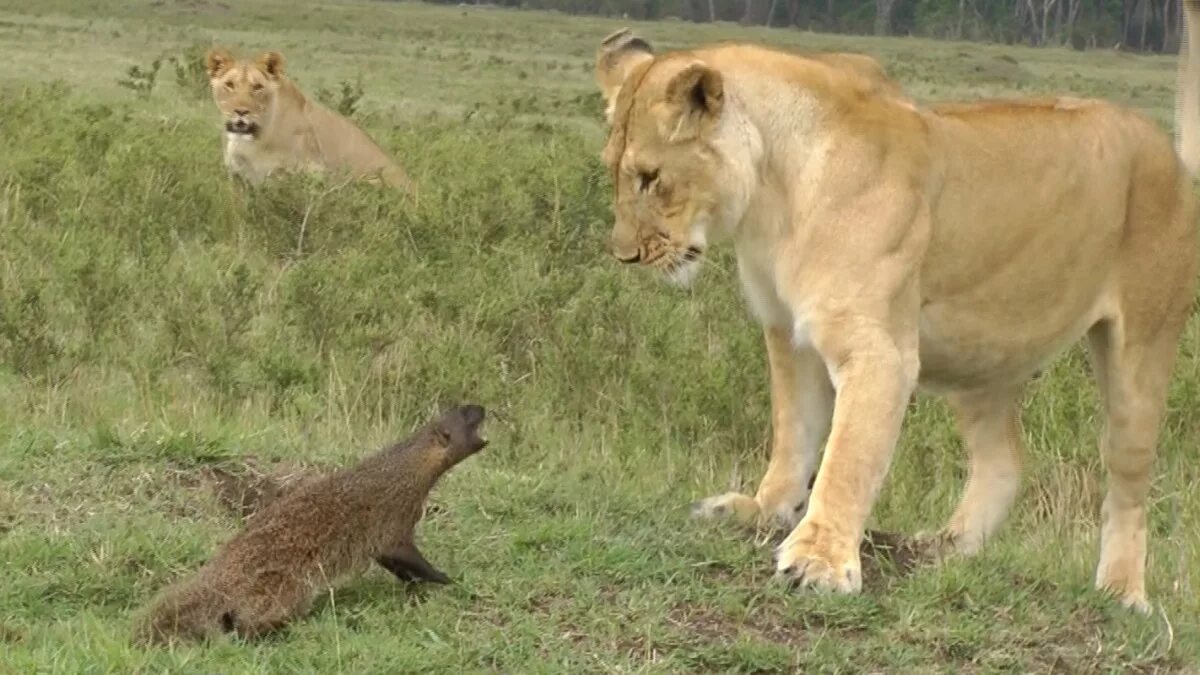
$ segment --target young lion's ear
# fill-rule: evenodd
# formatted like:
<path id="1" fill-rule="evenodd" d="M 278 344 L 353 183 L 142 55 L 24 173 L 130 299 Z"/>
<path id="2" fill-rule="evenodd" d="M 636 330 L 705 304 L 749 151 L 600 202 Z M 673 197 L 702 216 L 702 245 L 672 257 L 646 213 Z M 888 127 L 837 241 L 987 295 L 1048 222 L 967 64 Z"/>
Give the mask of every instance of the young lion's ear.
<path id="1" fill-rule="evenodd" d="M 693 137 L 718 118 L 724 103 L 724 93 L 723 78 L 719 72 L 705 64 L 698 61 L 686 66 L 672 77 L 666 86 L 665 99 L 677 112 L 678 116 L 669 121 L 670 129 L 667 134 L 677 140 Z"/>
<path id="2" fill-rule="evenodd" d="M 217 77 L 227 69 L 234 63 L 234 58 L 230 52 L 222 48 L 213 48 L 206 53 L 205 60 L 205 69 L 210 79 Z"/>
<path id="3" fill-rule="evenodd" d="M 284 71 L 284 58 L 279 52 L 273 51 L 269 51 L 262 54 L 257 60 L 257 64 L 260 69 L 271 78 L 276 79 L 282 76 Z"/>
<path id="4" fill-rule="evenodd" d="M 633 34 L 629 28 L 623 28 L 605 37 L 597 52 L 595 69 L 597 81 L 606 102 L 606 119 L 610 124 L 616 99 L 625 80 L 637 65 L 653 59 L 653 51 L 649 43 Z"/>

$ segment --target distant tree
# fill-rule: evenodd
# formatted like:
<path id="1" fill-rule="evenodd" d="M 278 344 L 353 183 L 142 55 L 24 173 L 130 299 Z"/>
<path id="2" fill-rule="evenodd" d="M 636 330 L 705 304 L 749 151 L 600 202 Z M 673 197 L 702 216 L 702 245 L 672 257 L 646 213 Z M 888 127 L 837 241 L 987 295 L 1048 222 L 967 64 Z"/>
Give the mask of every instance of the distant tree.
<path id="1" fill-rule="evenodd" d="M 874 0 L 875 4 L 875 14 L 874 33 L 877 35 L 889 35 L 891 32 L 891 16 L 897 0 Z"/>
<path id="2" fill-rule="evenodd" d="M 1177 51 L 1180 42 L 1181 0 L 466 0 L 533 9 L 551 9 L 571 13 L 650 19 L 676 17 L 696 22 L 735 21 L 745 25 L 792 27 L 859 34 L 910 34 L 953 39 L 998 41 L 1039 46 L 1069 46 L 1079 49 L 1110 47 L 1148 51 Z M 457 4 L 463 0 L 426 0 L 434 3 Z"/>

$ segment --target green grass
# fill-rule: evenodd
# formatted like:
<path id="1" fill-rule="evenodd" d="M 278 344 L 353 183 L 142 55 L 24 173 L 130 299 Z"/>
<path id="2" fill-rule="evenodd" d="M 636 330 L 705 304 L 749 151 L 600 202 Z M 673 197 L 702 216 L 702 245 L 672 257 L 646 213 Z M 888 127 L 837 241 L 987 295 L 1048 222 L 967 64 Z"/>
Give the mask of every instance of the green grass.
<path id="1" fill-rule="evenodd" d="M 1031 387 L 1024 420 L 1031 453 L 1023 497 L 1001 535 L 978 558 L 906 571 L 872 565 L 863 595 L 845 598 L 794 593 L 772 582 L 770 546 L 731 528 L 692 522 L 688 502 L 733 487 L 752 491 L 765 466 L 769 409 L 762 338 L 741 301 L 729 251 L 718 256 L 694 291 L 684 294 L 608 258 L 609 185 L 598 159 L 603 128 L 589 68 L 594 45 L 620 22 L 545 14 L 349 1 L 151 1 L 0 0 L 0 571 L 0 672 L 275 672 L 548 671 L 1061 672 L 1196 671 L 1200 666 L 1200 323 L 1189 325 L 1176 372 L 1152 499 L 1149 592 L 1159 607 L 1152 618 L 1131 616 L 1091 590 L 1103 474 L 1097 454 L 1097 404 L 1084 360 L 1076 348 Z M 425 554 L 459 583 L 410 592 L 376 569 L 320 601 L 312 614 L 272 640 L 171 650 L 136 650 L 128 642 L 131 615 L 160 587 L 194 568 L 239 526 L 200 476 L 205 465 L 342 465 L 421 424 L 441 406 L 465 400 L 493 409 L 490 448 L 449 474 L 433 497 L 442 508 L 418 532 Z M 422 183 L 416 205 L 365 185 L 336 187 L 315 177 L 288 176 L 251 193 L 228 181 L 220 162 L 219 123 L 211 102 L 178 85 L 168 63 L 145 100 L 117 84 L 129 69 L 215 41 L 250 49 L 281 48 L 297 81 L 310 92 L 362 79 L 359 119 Z M 637 28 L 663 47 L 729 38 L 872 53 L 920 99 L 1048 92 L 1102 96 L 1129 103 L 1168 124 L 1173 103 L 1174 58 L 832 36 L 666 22 Z M 952 510 L 966 471 L 946 406 L 924 396 L 916 401 L 871 526 L 907 532 L 936 527 Z"/>

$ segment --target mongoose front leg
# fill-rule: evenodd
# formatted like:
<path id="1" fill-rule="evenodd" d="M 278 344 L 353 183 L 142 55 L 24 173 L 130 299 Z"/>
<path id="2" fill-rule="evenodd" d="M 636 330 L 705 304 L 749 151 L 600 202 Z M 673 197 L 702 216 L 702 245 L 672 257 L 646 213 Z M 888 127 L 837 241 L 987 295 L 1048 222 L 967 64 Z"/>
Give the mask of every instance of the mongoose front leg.
<path id="1" fill-rule="evenodd" d="M 442 584 L 448 584 L 452 582 L 446 575 L 435 568 L 425 559 L 415 545 L 410 543 L 392 550 L 376 558 L 376 562 L 392 573 L 402 581 L 418 581 L 422 580 Z"/>

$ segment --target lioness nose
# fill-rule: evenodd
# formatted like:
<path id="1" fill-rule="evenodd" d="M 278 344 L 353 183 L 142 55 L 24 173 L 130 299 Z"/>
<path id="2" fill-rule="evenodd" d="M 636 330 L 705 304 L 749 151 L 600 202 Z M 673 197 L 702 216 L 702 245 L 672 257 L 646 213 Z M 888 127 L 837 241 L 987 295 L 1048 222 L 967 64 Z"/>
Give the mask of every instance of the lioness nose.
<path id="1" fill-rule="evenodd" d="M 611 254 L 624 264 L 633 264 L 639 262 L 642 257 L 642 248 L 638 242 L 636 229 L 617 221 L 613 228 L 609 244 Z"/>
<path id="2" fill-rule="evenodd" d="M 248 115 L 250 111 L 247 109 L 235 109 L 234 111 L 236 115 L 240 116 L 244 116 L 243 117 Z"/>
<path id="3" fill-rule="evenodd" d="M 638 262 L 641 258 L 640 250 L 635 250 L 631 256 L 624 256 L 618 251 L 614 249 L 613 254 L 619 262 L 626 264 L 633 264 Z"/>

